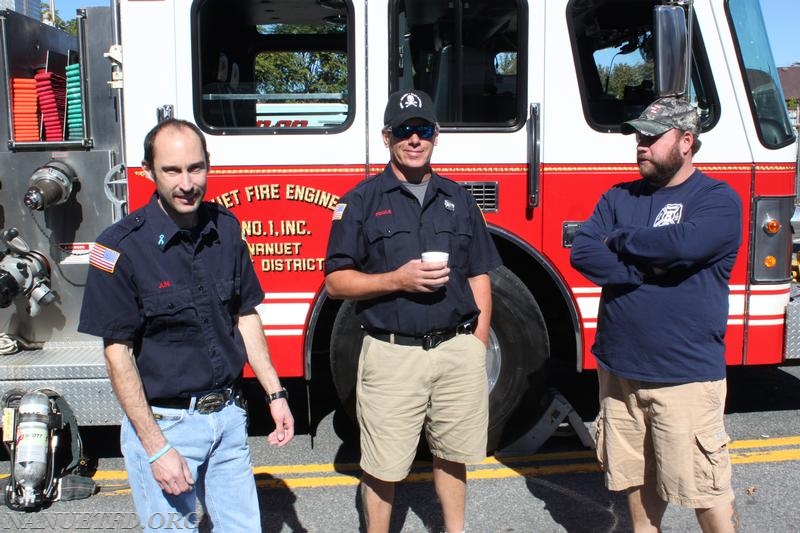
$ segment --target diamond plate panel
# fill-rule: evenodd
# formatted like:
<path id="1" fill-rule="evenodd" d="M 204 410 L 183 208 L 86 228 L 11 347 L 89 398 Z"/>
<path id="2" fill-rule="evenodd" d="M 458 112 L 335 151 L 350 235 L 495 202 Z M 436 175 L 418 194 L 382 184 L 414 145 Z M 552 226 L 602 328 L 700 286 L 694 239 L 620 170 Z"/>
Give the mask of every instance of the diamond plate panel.
<path id="1" fill-rule="evenodd" d="M 121 421 L 123 413 L 113 392 L 110 381 L 106 378 L 89 380 L 85 379 L 70 379 L 46 381 L 0 381 L 0 388 L 3 394 L 12 389 L 20 389 L 26 392 L 41 388 L 48 388 L 57 392 L 65 398 L 75 413 L 79 426 L 118 425 Z"/>
<path id="2" fill-rule="evenodd" d="M 0 356 L 0 381 L 31 380 L 51 380 L 97 378 L 107 378 L 101 341 L 95 342 L 49 342 L 40 350 L 21 351 L 15 354 Z"/>
<path id="3" fill-rule="evenodd" d="M 105 366 L 102 350 L 102 342 L 93 342 L 47 343 L 42 350 L 23 351 L 16 354 L 0 356 L 0 395 L 12 389 L 20 389 L 26 392 L 40 388 L 49 388 L 61 394 L 74 410 L 79 425 L 115 425 L 120 423 L 123 413 L 114 394 Z"/>
<path id="4" fill-rule="evenodd" d="M 784 356 L 786 360 L 795 359 L 800 359 L 800 298 L 793 297 L 787 306 L 786 319 L 786 329 L 785 352 Z"/>

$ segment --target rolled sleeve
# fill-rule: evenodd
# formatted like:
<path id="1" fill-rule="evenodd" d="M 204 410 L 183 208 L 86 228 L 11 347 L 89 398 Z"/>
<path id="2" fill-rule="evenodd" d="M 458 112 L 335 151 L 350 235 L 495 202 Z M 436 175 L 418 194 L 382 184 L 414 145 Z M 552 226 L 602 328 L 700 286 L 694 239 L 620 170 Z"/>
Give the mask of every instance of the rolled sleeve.
<path id="1" fill-rule="evenodd" d="M 130 261 L 125 253 L 121 253 L 112 272 L 108 272 L 92 266 L 89 267 L 78 329 L 78 331 L 103 338 L 118 340 L 134 340 L 142 320 L 137 298 L 137 290 Z"/>
<path id="2" fill-rule="evenodd" d="M 472 239 L 471 238 L 467 277 L 473 277 L 487 273 L 498 267 L 502 264 L 502 260 L 496 248 L 489 232 L 483 214 L 471 194 L 468 201 L 471 206 L 471 211 Z"/>
<path id="3" fill-rule="evenodd" d="M 333 220 L 329 237 L 324 268 L 325 275 L 347 268 L 355 268 L 359 263 L 359 259 L 366 256 L 362 226 L 363 216 L 363 201 L 354 193 L 343 197 L 339 203 L 340 206 L 345 205 L 338 219 Z"/>
<path id="4" fill-rule="evenodd" d="M 241 240 L 241 245 L 239 251 L 240 257 L 241 295 L 241 300 L 240 313 L 248 312 L 263 302 L 265 294 L 256 274 L 250 255 L 245 242 Z"/>

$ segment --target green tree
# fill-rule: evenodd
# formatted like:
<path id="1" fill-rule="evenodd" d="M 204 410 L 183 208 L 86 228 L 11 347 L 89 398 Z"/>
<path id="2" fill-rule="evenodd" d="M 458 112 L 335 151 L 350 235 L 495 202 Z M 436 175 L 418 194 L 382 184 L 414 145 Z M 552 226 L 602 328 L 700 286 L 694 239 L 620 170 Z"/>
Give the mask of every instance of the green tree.
<path id="1" fill-rule="evenodd" d="M 286 93 L 304 94 L 319 93 L 344 93 L 347 89 L 347 57 L 345 52 L 308 50 L 296 50 L 298 51 L 262 52 L 256 57 L 255 68 L 255 78 L 257 92 L 265 94 Z M 272 34 L 316 35 L 343 32 L 344 26 L 335 25 L 315 26 L 280 24 L 260 27 L 261 33 Z"/>
<path id="2" fill-rule="evenodd" d="M 42 16 L 42 20 L 54 20 L 54 27 L 62 30 L 72 35 L 77 35 L 77 22 L 75 18 L 65 21 L 61 18 L 57 9 L 55 11 L 54 15 L 51 16 L 49 3 L 42 2 L 40 4 Z"/>
<path id="3" fill-rule="evenodd" d="M 619 64 L 613 67 L 609 80 L 608 68 L 601 65 L 597 66 L 601 82 L 607 95 L 613 96 L 620 100 L 624 98 L 624 91 L 626 86 L 639 86 L 643 80 L 654 80 L 654 70 L 652 62 L 646 62 L 633 65 L 629 64 Z"/>

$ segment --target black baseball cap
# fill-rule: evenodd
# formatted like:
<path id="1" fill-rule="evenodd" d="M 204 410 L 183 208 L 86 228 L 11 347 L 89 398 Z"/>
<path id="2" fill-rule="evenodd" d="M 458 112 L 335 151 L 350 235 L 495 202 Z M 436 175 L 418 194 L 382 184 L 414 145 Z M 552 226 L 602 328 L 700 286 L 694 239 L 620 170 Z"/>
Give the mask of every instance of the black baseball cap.
<path id="1" fill-rule="evenodd" d="M 433 124 L 437 123 L 435 112 L 435 108 L 431 98 L 428 94 L 420 90 L 403 90 L 392 93 L 389 97 L 385 110 L 384 117 L 384 125 L 390 127 L 395 127 L 400 125 L 410 119 L 416 118 L 424 120 Z"/>

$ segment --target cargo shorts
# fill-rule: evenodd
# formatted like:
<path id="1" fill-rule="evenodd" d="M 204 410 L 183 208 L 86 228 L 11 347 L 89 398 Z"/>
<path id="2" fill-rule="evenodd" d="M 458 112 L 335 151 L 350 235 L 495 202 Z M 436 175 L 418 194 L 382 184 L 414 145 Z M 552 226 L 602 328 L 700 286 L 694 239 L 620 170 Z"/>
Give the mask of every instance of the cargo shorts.
<path id="1" fill-rule="evenodd" d="M 459 463 L 477 463 L 486 458 L 488 422 L 488 386 L 486 372 L 486 346 L 472 334 L 460 334 L 425 352 L 421 347 L 397 345 L 365 335 L 360 355 L 356 393 L 358 422 L 360 427 L 361 467 L 365 472 L 378 479 L 391 482 L 403 480 L 410 471 L 424 427 L 431 452 L 435 457 Z"/>
<path id="2" fill-rule="evenodd" d="M 711 508 L 730 503 L 734 498 L 731 482 L 732 472 L 728 448 L 729 438 L 724 427 L 723 418 L 726 389 L 726 380 L 677 384 L 656 383 L 625 379 L 598 367 L 600 407 L 597 423 L 597 456 L 603 468 L 607 487 L 615 491 L 641 486 L 646 482 L 655 484 L 658 494 L 663 500 L 685 507 L 699 509 Z"/>

